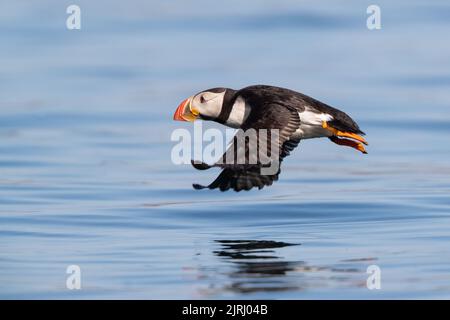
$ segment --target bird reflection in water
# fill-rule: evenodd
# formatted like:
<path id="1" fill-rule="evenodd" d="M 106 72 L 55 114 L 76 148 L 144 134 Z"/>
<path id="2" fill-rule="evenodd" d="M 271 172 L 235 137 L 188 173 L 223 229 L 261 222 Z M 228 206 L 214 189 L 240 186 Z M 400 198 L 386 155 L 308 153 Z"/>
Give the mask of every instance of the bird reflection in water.
<path id="1" fill-rule="evenodd" d="M 298 245 L 284 242 L 256 240 L 216 240 L 221 246 L 221 250 L 213 252 L 215 255 L 229 259 L 235 264 L 236 268 L 230 272 L 229 277 L 234 281 L 224 289 L 244 293 L 248 293 L 260 291 L 276 291 L 295 290 L 299 287 L 285 277 L 289 271 L 293 271 L 305 263 L 301 261 L 283 261 L 277 254 L 275 249 L 291 246 Z"/>
<path id="2" fill-rule="evenodd" d="M 340 286 L 365 287 L 366 273 L 365 267 L 361 263 L 369 263 L 373 258 L 368 261 L 364 260 L 341 261 L 332 265 L 322 266 L 314 265 L 303 261 L 286 259 L 282 255 L 283 248 L 296 246 L 300 248 L 300 244 L 266 240 L 215 240 L 216 245 L 220 246 L 212 253 L 219 258 L 221 263 L 214 266 L 202 266 L 193 269 L 197 270 L 196 279 L 207 282 L 207 288 L 203 287 L 199 290 L 200 296 L 215 296 L 222 293 L 250 294 L 255 293 L 272 292 L 303 291 L 315 288 L 325 287 L 335 284 Z"/>

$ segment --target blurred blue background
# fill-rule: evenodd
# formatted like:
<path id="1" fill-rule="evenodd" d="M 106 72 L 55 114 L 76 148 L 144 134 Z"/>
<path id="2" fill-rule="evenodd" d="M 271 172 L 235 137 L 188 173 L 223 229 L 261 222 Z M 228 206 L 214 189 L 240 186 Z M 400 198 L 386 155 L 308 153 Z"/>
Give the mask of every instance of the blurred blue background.
<path id="1" fill-rule="evenodd" d="M 381 9 L 382 30 L 367 30 L 365 12 L 371 1 L 224 1 L 40 1 L 31 2 L 6 0 L 0 4 L 0 298 L 164 298 L 257 298 L 280 299 L 321 298 L 450 298 L 450 148 L 449 144 L 450 124 L 450 4 L 440 1 L 376 1 Z M 210 183 L 219 172 L 198 172 L 189 166 L 172 165 L 170 133 L 177 128 L 191 128 L 190 124 L 172 122 L 172 114 L 180 101 L 203 89 L 219 86 L 239 88 L 254 84 L 270 84 L 298 90 L 349 113 L 365 131 L 370 144 L 367 157 L 324 140 L 304 141 L 284 163 L 279 182 L 261 191 L 234 193 L 192 190 L 191 183 Z M 82 269 L 82 290 L 66 289 L 66 268 L 73 263 Z M 81 30 L 66 30 L 66 8 L 73 3 L 81 7 Z M 373 264 L 381 267 L 381 290 L 366 289 L 366 268 Z"/>

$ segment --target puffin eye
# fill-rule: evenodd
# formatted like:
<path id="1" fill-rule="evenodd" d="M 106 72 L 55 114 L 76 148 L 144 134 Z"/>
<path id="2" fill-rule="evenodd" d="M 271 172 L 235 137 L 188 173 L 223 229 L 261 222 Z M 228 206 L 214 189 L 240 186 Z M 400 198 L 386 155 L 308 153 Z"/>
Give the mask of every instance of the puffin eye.
<path id="1" fill-rule="evenodd" d="M 205 103 L 206 101 L 203 95 L 201 96 L 200 97 L 200 101 L 201 103 Z"/>

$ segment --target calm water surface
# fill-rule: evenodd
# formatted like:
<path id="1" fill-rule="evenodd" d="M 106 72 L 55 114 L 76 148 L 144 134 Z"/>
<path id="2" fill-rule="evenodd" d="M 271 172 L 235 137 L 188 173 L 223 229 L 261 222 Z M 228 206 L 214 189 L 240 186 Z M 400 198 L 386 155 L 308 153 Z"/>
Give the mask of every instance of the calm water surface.
<path id="1" fill-rule="evenodd" d="M 82 31 L 65 30 L 67 3 L 47 0 L 36 3 L 4 1 L 0 7 L 0 225 L 0 298 L 179 298 L 288 299 L 311 298 L 450 298 L 450 45 L 446 39 L 450 31 L 450 5 L 440 1 L 377 1 L 382 9 L 382 31 L 369 31 L 365 26 L 367 4 L 350 0 L 345 7 L 329 0 L 319 4 L 300 4 L 295 1 L 271 1 L 264 3 L 232 1 L 221 7 L 206 0 L 189 3 L 182 1 L 137 1 L 132 5 L 122 1 L 77 1 L 82 10 Z M 170 133 L 177 128 L 193 129 L 190 124 L 172 122 L 172 114 L 180 101 L 195 92 L 218 85 L 236 88 L 259 83 L 278 85 L 301 91 L 348 112 L 367 133 L 369 155 L 362 155 L 320 139 L 304 141 L 284 163 L 280 181 L 263 191 L 228 193 L 192 190 L 191 183 L 209 183 L 219 171 L 198 172 L 189 166 L 172 164 Z M 67 265 L 78 264 L 82 271 L 82 290 L 66 290 Z M 376 264 L 381 270 L 381 290 L 366 289 L 367 266 Z"/>

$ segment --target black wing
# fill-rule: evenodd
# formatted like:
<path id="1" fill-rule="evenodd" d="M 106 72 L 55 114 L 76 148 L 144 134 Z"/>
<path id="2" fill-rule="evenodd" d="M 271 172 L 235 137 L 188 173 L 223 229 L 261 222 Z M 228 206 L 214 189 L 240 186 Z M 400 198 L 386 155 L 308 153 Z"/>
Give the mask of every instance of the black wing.
<path id="1" fill-rule="evenodd" d="M 258 189 L 262 189 L 263 187 L 272 185 L 275 180 L 277 182 L 280 171 L 280 166 L 274 175 L 265 175 L 261 174 L 261 168 L 257 166 L 250 166 L 248 167 L 230 167 L 224 168 L 220 174 L 212 183 L 207 186 L 203 186 L 198 184 L 193 184 L 193 186 L 196 190 L 205 188 L 214 189 L 219 188 L 222 192 L 231 189 L 236 191 L 247 190 L 257 187 Z M 299 144 L 300 139 L 296 139 L 294 140 L 289 140 L 284 143 L 282 147 L 282 151 L 280 155 L 279 162 L 281 163 L 284 157 L 289 155 L 292 150 Z M 206 169 L 203 164 L 199 164 L 204 167 L 198 167 L 198 164 L 192 164 L 198 169 Z"/>
<path id="2" fill-rule="evenodd" d="M 243 126 L 242 131 L 238 131 L 230 146 L 219 161 L 211 166 L 201 163 L 193 163 L 194 167 L 201 170 L 213 167 L 220 167 L 224 169 L 221 173 L 209 186 L 193 185 L 196 190 L 205 188 L 214 189 L 219 188 L 222 192 L 231 188 L 236 191 L 249 190 L 255 187 L 262 188 L 271 184 L 278 179 L 281 161 L 297 146 L 300 140 L 291 137 L 300 125 L 300 121 L 297 110 L 278 104 L 268 103 L 266 101 L 252 110 L 246 122 Z M 277 129 L 275 133 L 269 129 Z M 261 129 L 268 129 L 268 131 L 260 130 Z M 249 141 L 244 139 L 250 137 Z"/>

